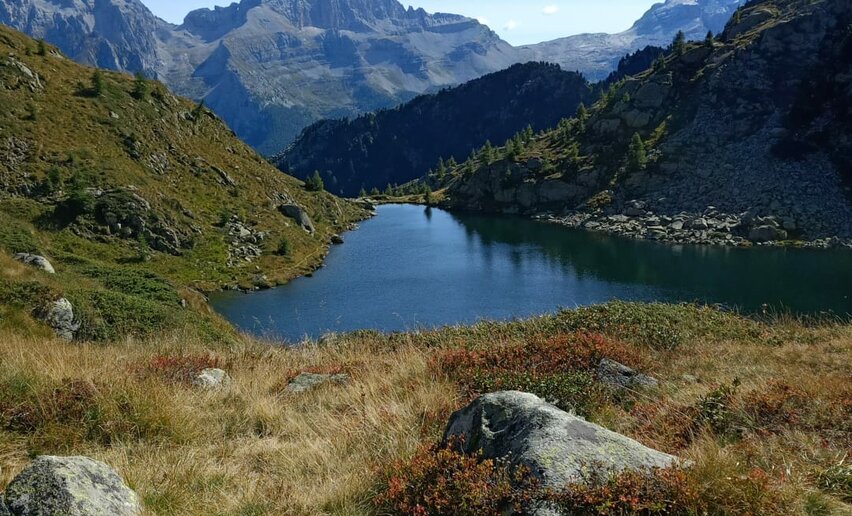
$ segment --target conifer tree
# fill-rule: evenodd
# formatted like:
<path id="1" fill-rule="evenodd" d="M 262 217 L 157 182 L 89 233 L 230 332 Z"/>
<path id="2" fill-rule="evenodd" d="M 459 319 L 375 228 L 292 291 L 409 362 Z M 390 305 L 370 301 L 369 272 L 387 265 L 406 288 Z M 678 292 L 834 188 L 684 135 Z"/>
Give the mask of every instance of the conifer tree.
<path id="1" fill-rule="evenodd" d="M 685 35 L 682 30 L 678 32 L 674 39 L 672 46 L 673 51 L 676 56 L 681 56 L 685 53 L 686 49 L 686 40 Z"/>
<path id="2" fill-rule="evenodd" d="M 145 77 L 141 72 L 136 72 L 134 80 L 134 87 L 132 95 L 138 100 L 142 100 L 146 98 L 150 90 L 149 85 Z"/>
<path id="3" fill-rule="evenodd" d="M 641 137 L 638 133 L 634 133 L 628 149 L 628 166 L 631 171 L 636 171 L 644 169 L 647 164 L 647 154 L 645 145 Z"/>
<path id="4" fill-rule="evenodd" d="M 307 190 L 316 192 L 323 191 L 325 188 L 324 182 L 318 170 L 316 170 L 305 182 Z"/>
<path id="5" fill-rule="evenodd" d="M 711 48 L 714 46 L 714 35 L 712 31 L 708 31 L 708 32 L 705 39 L 705 45 Z"/>
<path id="6" fill-rule="evenodd" d="M 38 41 L 37 54 L 40 56 L 46 56 L 47 52 L 47 47 L 44 39 L 39 39 Z"/>
<path id="7" fill-rule="evenodd" d="M 92 85 L 92 89 L 94 96 L 99 97 L 103 95 L 104 91 L 104 80 L 102 72 L 98 69 L 96 69 L 93 74 L 91 79 Z"/>

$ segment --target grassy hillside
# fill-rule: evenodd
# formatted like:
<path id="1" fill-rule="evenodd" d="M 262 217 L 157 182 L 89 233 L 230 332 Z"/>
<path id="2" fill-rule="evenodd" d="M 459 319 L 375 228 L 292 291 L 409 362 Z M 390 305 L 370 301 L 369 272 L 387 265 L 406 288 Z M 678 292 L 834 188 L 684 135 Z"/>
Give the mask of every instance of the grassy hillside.
<path id="1" fill-rule="evenodd" d="M 420 503 L 433 514 L 490 515 L 508 492 L 498 469 L 429 448 L 439 440 L 450 413 L 477 394 L 497 388 L 526 390 L 571 408 L 595 422 L 657 448 L 694 461 L 693 468 L 649 484 L 626 477 L 594 492 L 571 491 L 560 502 L 580 514 L 633 514 L 631 508 L 647 507 L 647 514 L 849 515 L 852 489 L 848 451 L 852 445 L 852 327 L 828 321 L 818 324 L 771 318 L 759 322 L 708 308 L 617 303 L 513 323 L 482 323 L 474 326 L 386 336 L 368 332 L 342 336 L 330 343 L 291 349 L 246 340 L 227 349 L 204 342 L 196 335 L 180 332 L 145 339 L 96 345 L 69 344 L 0 329 L 0 490 L 36 453 L 85 454 L 114 465 L 140 495 L 150 514 L 292 515 L 341 514 L 409 514 L 413 503 Z M 600 356 L 617 359 L 661 381 L 657 390 L 615 393 L 604 388 L 593 372 Z M 351 381 L 299 395 L 286 392 L 287 381 L 301 371 L 349 373 Z M 188 380 L 201 368 L 213 365 L 226 369 L 235 380 L 231 388 L 208 392 L 191 386 Z"/>
<path id="2" fill-rule="evenodd" d="M 82 324 L 79 339 L 107 339 L 130 333 L 145 334 L 189 324 L 202 327 L 209 336 L 229 329 L 212 317 L 202 316 L 208 310 L 199 292 L 224 285 L 269 286 L 308 271 L 320 263 L 330 236 L 345 229 L 350 222 L 364 215 L 360 208 L 327 194 L 307 192 L 302 183 L 268 165 L 207 109 L 171 95 L 161 84 L 83 67 L 59 55 L 55 50 L 0 25 L 0 261 L 0 327 L 29 327 L 30 316 L 46 303 L 63 296 L 70 300 Z M 58 272 L 51 276 L 13 261 L 11 255 L 22 251 L 47 256 Z M 284 202 L 303 206 L 317 227 L 311 235 L 277 210 Z"/>

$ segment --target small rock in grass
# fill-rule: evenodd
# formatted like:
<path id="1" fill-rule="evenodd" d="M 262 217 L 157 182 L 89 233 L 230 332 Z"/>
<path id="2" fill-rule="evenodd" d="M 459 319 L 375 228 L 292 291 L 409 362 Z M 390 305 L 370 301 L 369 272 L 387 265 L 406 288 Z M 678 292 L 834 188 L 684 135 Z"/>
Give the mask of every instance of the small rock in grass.
<path id="1" fill-rule="evenodd" d="M 658 387 L 659 381 L 649 376 L 640 373 L 624 365 L 609 359 L 603 359 L 599 364 L 597 370 L 597 377 L 603 383 L 617 389 L 648 388 Z"/>
<path id="2" fill-rule="evenodd" d="M 345 374 L 319 374 L 304 372 L 290 381 L 286 389 L 291 393 L 303 393 L 314 389 L 324 384 L 329 383 L 343 384 L 349 381 L 349 375 Z"/>
<path id="3" fill-rule="evenodd" d="M 224 370 L 215 368 L 209 368 L 201 371 L 193 381 L 194 386 L 210 389 L 217 389 L 225 387 L 231 384 L 231 378 Z"/>
<path id="4" fill-rule="evenodd" d="M 50 274 L 54 274 L 55 271 L 51 263 L 43 256 L 26 253 L 18 253 L 13 257 L 17 260 L 28 265 L 31 265 L 44 271 Z"/>

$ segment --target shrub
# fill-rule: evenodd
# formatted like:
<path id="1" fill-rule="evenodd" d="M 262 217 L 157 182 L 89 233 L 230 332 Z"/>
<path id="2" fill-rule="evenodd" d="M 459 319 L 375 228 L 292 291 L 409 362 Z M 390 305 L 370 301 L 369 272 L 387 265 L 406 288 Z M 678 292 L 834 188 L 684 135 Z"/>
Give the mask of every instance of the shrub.
<path id="1" fill-rule="evenodd" d="M 573 410 L 585 416 L 593 410 L 595 403 L 604 393 L 597 386 L 593 372 L 603 358 L 609 358 L 624 362 L 635 362 L 636 357 L 621 343 L 596 334 L 579 333 L 563 334 L 521 345 L 511 345 L 483 350 L 450 350 L 438 355 L 434 366 L 460 384 L 466 395 L 473 397 L 481 393 L 499 390 L 519 390 L 529 392 L 549 401 L 566 410 Z"/>
<path id="2" fill-rule="evenodd" d="M 98 68 L 93 73 L 91 80 L 92 92 L 95 97 L 99 97 L 103 95 L 105 86 L 104 83 L 104 78 L 102 73 Z"/>
<path id="3" fill-rule="evenodd" d="M 424 447 L 408 461 L 401 461 L 391 466 L 385 489 L 373 501 L 380 509 L 396 514 L 441 516 L 446 515 L 471 516 L 504 514 L 507 507 L 520 512 L 532 493 L 534 483 L 525 470 L 519 468 L 513 472 L 505 462 L 482 459 L 482 454 L 471 456 L 460 453 L 452 443 L 446 447 L 432 445 Z"/>
<path id="4" fill-rule="evenodd" d="M 150 87 L 145 77 L 142 73 L 136 72 L 134 79 L 134 88 L 132 94 L 133 97 L 139 100 L 143 100 L 147 97 L 150 90 Z"/>
<path id="5" fill-rule="evenodd" d="M 285 257 L 290 255 L 292 251 L 292 246 L 287 238 L 281 238 L 278 245 L 276 249 L 276 254 L 280 256 Z"/>
<path id="6" fill-rule="evenodd" d="M 566 514 L 587 515 L 632 514 L 640 515 L 701 514 L 697 487 L 686 471 L 677 468 L 657 469 L 651 472 L 628 472 L 608 476 L 599 472 L 600 468 L 591 468 L 589 475 L 583 482 L 571 485 L 561 492 L 551 492 L 547 497 L 550 502 Z"/>

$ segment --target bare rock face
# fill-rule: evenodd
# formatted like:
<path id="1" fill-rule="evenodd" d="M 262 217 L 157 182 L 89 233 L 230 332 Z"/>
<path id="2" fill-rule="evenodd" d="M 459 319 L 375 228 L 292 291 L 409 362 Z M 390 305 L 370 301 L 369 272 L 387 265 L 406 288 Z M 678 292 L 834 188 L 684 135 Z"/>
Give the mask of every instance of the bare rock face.
<path id="1" fill-rule="evenodd" d="M 0 515 L 8 514 L 17 516 L 40 515 L 89 516 L 97 515 L 130 516 L 141 514 L 142 508 L 137 494 L 127 486 L 118 474 L 106 464 L 84 457 L 64 457 L 42 456 L 37 458 L 11 482 L 0 499 Z"/>
<path id="2" fill-rule="evenodd" d="M 600 469 L 604 472 L 639 471 L 678 465 L 678 458 L 646 447 L 627 437 L 586 421 L 561 410 L 532 394 L 514 391 L 503 391 L 484 395 L 452 416 L 444 436 L 445 441 L 464 435 L 463 452 L 474 453 L 481 450 L 486 458 L 508 458 L 513 466 L 526 466 L 546 487 L 561 488 L 570 483 L 582 482 L 590 467 Z"/>

